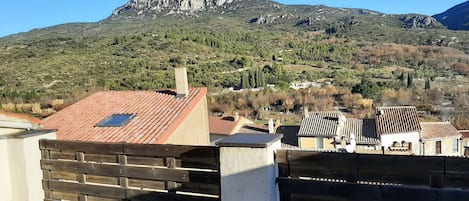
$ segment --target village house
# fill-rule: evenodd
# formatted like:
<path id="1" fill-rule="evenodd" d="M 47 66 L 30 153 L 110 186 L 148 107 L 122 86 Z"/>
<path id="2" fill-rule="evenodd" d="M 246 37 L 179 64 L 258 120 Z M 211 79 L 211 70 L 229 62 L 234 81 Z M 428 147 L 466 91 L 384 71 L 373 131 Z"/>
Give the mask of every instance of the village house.
<path id="1" fill-rule="evenodd" d="M 346 148 L 346 145 L 351 144 L 352 134 L 355 136 L 355 141 L 356 145 L 355 152 L 360 153 L 366 153 L 375 151 L 380 149 L 380 139 L 376 131 L 376 126 L 375 119 L 365 119 L 347 118 L 343 129 L 340 137 L 340 141 L 336 141 L 336 146 L 339 148 Z"/>
<path id="2" fill-rule="evenodd" d="M 438 156 L 458 156 L 463 154 L 462 141 L 462 134 L 458 132 L 454 126 L 449 122 L 422 122 L 421 125 L 422 129 L 422 133 L 423 155 Z"/>
<path id="3" fill-rule="evenodd" d="M 417 111 L 415 107 L 411 106 L 396 106 L 394 107 L 377 107 L 375 112 L 376 118 L 376 127 L 377 133 L 380 137 L 381 145 L 383 149 L 387 151 L 406 152 L 417 155 L 421 155 L 423 150 L 422 150 L 420 141 L 421 137 L 421 128 Z"/>
<path id="4" fill-rule="evenodd" d="M 335 142 L 339 139 L 336 139 L 340 136 L 345 124 L 346 120 L 345 116 L 338 111 L 322 112 L 309 112 L 306 107 L 304 110 L 304 116 L 301 122 L 299 131 L 297 135 L 298 139 L 298 143 L 299 147 L 304 149 L 325 150 L 336 150 Z"/>
<path id="5" fill-rule="evenodd" d="M 105 142 L 121 142 L 151 144 L 176 144 L 209 145 L 209 132 L 207 103 L 206 96 L 207 88 L 188 88 L 186 68 L 176 68 L 175 72 L 176 82 L 176 90 L 148 91 L 104 91 L 95 93 L 47 118 L 42 121 L 43 127 L 50 129 L 58 129 L 57 138 L 61 140 L 71 140 Z"/>

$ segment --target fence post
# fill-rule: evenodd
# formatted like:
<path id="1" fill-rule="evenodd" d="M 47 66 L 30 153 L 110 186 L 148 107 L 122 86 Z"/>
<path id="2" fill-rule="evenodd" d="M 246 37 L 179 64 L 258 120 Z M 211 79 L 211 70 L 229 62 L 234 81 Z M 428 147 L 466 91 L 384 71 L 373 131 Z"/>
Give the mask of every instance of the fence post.
<path id="1" fill-rule="evenodd" d="M 279 201 L 278 189 L 276 183 L 276 179 L 278 175 L 277 165 L 275 159 L 275 151 L 281 147 L 280 139 L 282 135 L 241 134 L 240 134 L 223 139 L 216 144 L 220 146 L 220 163 L 221 185 L 221 200 L 224 201 Z"/>

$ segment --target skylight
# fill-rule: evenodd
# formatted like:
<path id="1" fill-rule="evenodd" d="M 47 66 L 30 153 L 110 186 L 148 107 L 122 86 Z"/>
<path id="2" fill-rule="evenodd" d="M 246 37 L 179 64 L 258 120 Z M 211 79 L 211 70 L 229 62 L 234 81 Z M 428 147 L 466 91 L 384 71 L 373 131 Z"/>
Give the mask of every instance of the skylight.
<path id="1" fill-rule="evenodd" d="M 121 127 L 127 124 L 131 119 L 135 117 L 135 114 L 114 114 L 110 116 L 96 125 L 98 127 Z"/>

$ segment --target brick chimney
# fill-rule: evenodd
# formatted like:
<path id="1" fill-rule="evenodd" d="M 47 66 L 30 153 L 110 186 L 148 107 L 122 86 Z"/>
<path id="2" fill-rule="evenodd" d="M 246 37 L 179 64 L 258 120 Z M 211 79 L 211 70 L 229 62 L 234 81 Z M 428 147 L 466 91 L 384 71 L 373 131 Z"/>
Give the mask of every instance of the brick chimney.
<path id="1" fill-rule="evenodd" d="M 176 97 L 180 98 L 187 97 L 189 94 L 189 88 L 188 83 L 187 72 L 186 68 L 175 68 L 175 73 L 176 89 L 176 93 L 177 93 Z"/>

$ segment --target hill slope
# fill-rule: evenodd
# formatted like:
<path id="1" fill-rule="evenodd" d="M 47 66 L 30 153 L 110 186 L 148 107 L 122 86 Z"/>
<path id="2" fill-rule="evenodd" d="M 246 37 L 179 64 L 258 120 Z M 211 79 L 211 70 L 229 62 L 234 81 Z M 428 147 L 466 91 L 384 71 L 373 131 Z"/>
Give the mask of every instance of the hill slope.
<path id="1" fill-rule="evenodd" d="M 267 83 L 275 83 L 281 80 L 283 84 L 296 80 L 329 79 L 339 86 L 350 87 L 360 82 L 362 77 L 369 77 L 379 80 L 383 87 L 399 87 L 395 81 L 397 73 L 406 69 L 416 72 L 420 77 L 465 75 L 468 71 L 469 34 L 465 32 L 449 31 L 429 16 L 415 15 L 389 15 L 362 9 L 345 9 L 322 6 L 284 5 L 269 0 L 249 0 L 226 2 L 222 5 L 186 10 L 176 7 L 168 9 L 155 10 L 154 14 L 147 14 L 156 6 L 147 0 L 131 1 L 148 3 L 119 7 L 113 16 L 98 23 L 71 23 L 0 38 L 0 101 L 28 101 L 41 99 L 45 97 L 72 98 L 87 91 L 114 89 L 146 90 L 175 87 L 170 69 L 182 65 L 189 69 L 191 86 L 226 87 L 240 87 L 242 72 L 259 69 L 263 72 Z M 287 73 L 279 75 L 283 66 Z M 390 67 L 399 70 L 384 71 Z M 278 62 L 279 56 L 284 61 Z"/>
<path id="2" fill-rule="evenodd" d="M 469 30 L 469 1 L 465 2 L 455 6 L 440 14 L 434 15 L 433 17 L 435 18 L 444 25 L 448 27 L 448 29 L 455 30 Z"/>

